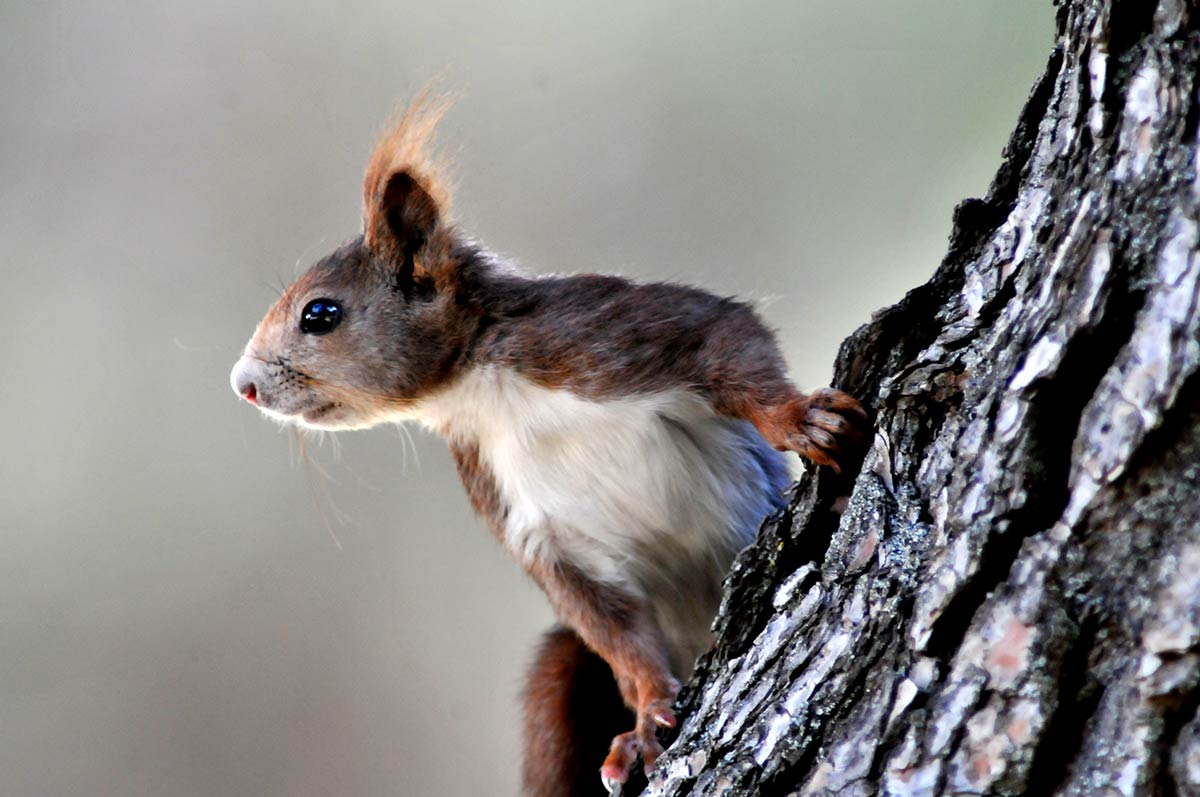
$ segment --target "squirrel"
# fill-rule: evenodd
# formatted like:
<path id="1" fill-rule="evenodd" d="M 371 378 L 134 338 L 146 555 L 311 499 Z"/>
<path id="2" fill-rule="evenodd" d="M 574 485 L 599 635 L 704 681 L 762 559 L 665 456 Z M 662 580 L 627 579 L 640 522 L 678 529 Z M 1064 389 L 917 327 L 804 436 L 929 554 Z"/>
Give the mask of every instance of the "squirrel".
<path id="1" fill-rule="evenodd" d="M 450 189 L 431 142 L 447 102 L 420 96 L 379 141 L 365 170 L 362 233 L 310 267 L 268 310 L 232 371 L 231 386 L 240 397 L 276 419 L 319 430 L 361 429 L 388 422 L 417 421 L 446 439 L 473 508 L 547 596 L 561 624 L 546 635 L 531 667 L 523 698 L 525 722 L 524 789 L 532 797 L 592 794 L 627 782 L 639 756 L 648 774 L 662 750 L 655 731 L 676 725 L 673 703 L 697 656 L 707 650 L 725 576 L 735 554 L 753 540 L 762 518 L 781 505 L 789 479 L 783 451 L 838 470 L 862 454 L 867 417 L 857 399 L 831 388 L 803 394 L 788 380 L 775 339 L 749 305 L 691 287 L 602 275 L 528 276 L 462 233 L 449 218 Z"/>

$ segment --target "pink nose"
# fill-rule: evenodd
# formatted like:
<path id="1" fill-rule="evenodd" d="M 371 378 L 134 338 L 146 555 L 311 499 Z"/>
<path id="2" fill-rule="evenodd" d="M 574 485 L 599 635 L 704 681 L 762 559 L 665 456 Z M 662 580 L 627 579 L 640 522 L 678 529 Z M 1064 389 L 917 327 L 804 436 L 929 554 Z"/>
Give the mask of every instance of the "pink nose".
<path id="1" fill-rule="evenodd" d="M 242 357 L 232 370 L 230 378 L 231 385 L 236 393 L 251 404 L 258 405 L 259 397 L 255 377 L 260 374 L 256 373 L 255 361 L 247 357 Z"/>

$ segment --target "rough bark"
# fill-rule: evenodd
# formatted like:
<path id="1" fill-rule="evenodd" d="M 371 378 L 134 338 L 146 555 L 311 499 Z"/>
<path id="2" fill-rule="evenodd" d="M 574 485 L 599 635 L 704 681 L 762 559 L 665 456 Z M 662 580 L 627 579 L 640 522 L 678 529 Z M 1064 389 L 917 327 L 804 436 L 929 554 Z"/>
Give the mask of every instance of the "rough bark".
<path id="1" fill-rule="evenodd" d="M 682 699 L 684 722 L 645 795 L 1099 795 L 1200 794 L 1200 343 L 1200 257 L 1200 184 L 1196 169 L 1200 12 L 1181 1 L 1078 0 L 1059 4 L 1057 45 L 1025 108 L 988 195 L 957 208 L 949 253 L 931 281 L 881 313 L 843 344 L 834 381 L 874 406 L 878 436 L 850 493 L 828 473 L 801 479 L 789 507 L 766 523 L 756 543 L 736 563 L 718 623 L 719 645 L 701 662 Z"/>

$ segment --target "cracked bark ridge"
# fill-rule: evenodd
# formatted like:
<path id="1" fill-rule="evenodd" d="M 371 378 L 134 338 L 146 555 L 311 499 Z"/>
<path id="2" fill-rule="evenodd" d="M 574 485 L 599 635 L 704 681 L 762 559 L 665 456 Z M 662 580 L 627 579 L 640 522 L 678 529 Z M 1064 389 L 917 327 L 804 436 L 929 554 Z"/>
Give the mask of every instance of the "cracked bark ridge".
<path id="1" fill-rule="evenodd" d="M 835 383 L 873 404 L 878 434 L 849 497 L 831 474 L 808 475 L 735 565 L 718 624 L 718 645 L 700 663 L 681 699 L 683 722 L 644 795 L 1200 795 L 1200 342 L 1200 182 L 1196 167 L 1200 12 L 1184 1 L 1077 0 L 1058 4 L 1056 45 L 1017 125 L 989 194 L 957 208 L 949 253 L 930 282 L 878 314 L 844 344 L 836 364 Z"/>

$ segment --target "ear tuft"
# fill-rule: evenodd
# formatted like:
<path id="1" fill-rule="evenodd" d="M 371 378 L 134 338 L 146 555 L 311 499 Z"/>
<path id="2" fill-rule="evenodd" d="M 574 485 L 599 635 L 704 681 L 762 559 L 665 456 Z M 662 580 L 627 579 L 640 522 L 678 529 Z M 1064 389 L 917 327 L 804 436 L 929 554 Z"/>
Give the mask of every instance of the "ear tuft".
<path id="1" fill-rule="evenodd" d="M 428 88 L 420 93 L 379 140 L 368 163 L 363 186 L 363 233 L 367 248 L 376 249 L 394 241 L 401 250 L 426 238 L 449 207 L 450 197 L 448 182 L 431 151 L 437 125 L 451 105 L 451 98 L 437 94 Z"/>

